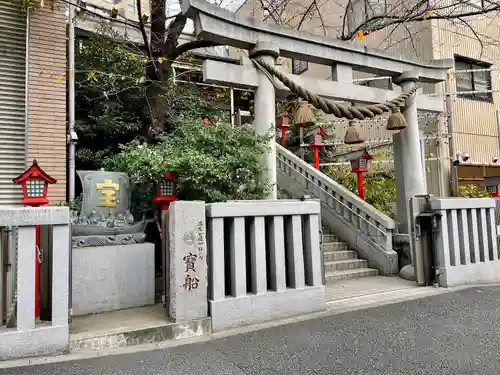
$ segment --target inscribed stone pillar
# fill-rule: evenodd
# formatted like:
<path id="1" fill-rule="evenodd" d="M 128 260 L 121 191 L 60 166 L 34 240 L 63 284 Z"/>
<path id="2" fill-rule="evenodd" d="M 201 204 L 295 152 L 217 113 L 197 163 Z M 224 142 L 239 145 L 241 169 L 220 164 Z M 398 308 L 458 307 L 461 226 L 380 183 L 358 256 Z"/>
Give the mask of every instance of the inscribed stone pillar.
<path id="1" fill-rule="evenodd" d="M 206 241 L 205 203 L 200 201 L 174 201 L 169 208 L 168 238 L 169 244 L 167 257 L 169 257 L 167 274 L 169 278 L 168 309 L 169 318 L 175 322 L 184 322 L 207 317 L 208 313 Z"/>
<path id="2" fill-rule="evenodd" d="M 254 110 L 255 114 L 254 121 L 254 127 L 257 134 L 264 135 L 272 135 L 268 145 L 268 149 L 261 159 L 266 168 L 264 172 L 263 176 L 271 186 L 271 190 L 268 199 L 277 199 L 277 183 L 276 160 L 275 123 L 276 116 L 275 101 L 275 90 L 274 85 L 264 73 L 259 71 L 259 77 L 258 86 L 255 92 L 255 101 Z M 267 42 L 259 42 L 252 50 L 250 54 L 251 58 L 259 57 L 268 63 L 274 65 L 276 59 L 279 55 L 279 49 L 275 44 Z"/>

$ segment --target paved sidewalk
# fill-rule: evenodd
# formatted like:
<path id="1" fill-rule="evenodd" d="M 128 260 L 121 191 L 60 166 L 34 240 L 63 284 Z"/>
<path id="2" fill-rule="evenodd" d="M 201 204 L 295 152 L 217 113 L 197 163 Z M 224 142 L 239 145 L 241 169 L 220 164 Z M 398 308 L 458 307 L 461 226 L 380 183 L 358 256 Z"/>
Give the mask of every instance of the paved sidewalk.
<path id="1" fill-rule="evenodd" d="M 179 375 L 270 375 L 345 374 L 396 375 L 405 374 L 418 375 L 459 374 L 482 375 L 498 375 L 500 371 L 500 286 L 488 287 L 477 287 L 405 302 L 309 320 L 199 343 L 159 350 L 75 361 L 0 370 L 1 375 L 154 375 L 158 374 Z"/>

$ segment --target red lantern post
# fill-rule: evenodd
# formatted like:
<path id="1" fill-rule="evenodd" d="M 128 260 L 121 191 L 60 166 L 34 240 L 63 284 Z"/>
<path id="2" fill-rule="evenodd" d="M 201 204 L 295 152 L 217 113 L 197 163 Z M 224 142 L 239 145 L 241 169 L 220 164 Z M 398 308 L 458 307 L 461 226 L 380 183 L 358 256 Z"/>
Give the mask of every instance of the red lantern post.
<path id="1" fill-rule="evenodd" d="M 310 138 L 312 135 L 312 141 L 307 146 L 313 150 L 314 164 L 314 168 L 319 170 L 319 150 L 324 147 L 325 147 L 325 138 L 326 134 L 322 129 L 320 126 L 317 130 L 307 135 L 306 134 L 306 138 Z"/>
<path id="2" fill-rule="evenodd" d="M 164 176 L 164 180 L 160 182 L 157 186 L 157 192 L 156 196 L 152 200 L 153 203 L 160 203 L 160 211 L 167 211 L 171 202 L 176 200 L 176 179 L 172 172 L 167 171 Z"/>
<path id="3" fill-rule="evenodd" d="M 13 182 L 22 186 L 24 198 L 22 203 L 27 206 L 31 206 L 35 207 L 48 204 L 50 202 L 47 198 L 49 184 L 54 184 L 58 181 L 42 170 L 35 159 L 31 167 L 27 169 L 24 173 L 12 180 Z M 40 226 L 36 224 L 35 272 L 35 317 L 39 317 L 39 268 L 41 260 L 40 237 Z"/>
<path id="4" fill-rule="evenodd" d="M 276 120 L 276 125 L 278 129 L 281 129 L 281 134 L 282 146 L 286 148 L 286 145 L 287 131 L 290 126 L 290 118 L 291 118 L 290 114 L 286 111 L 285 110 Z"/>
<path id="5" fill-rule="evenodd" d="M 170 203 L 176 200 L 176 178 L 172 172 L 167 171 L 164 176 L 164 180 L 160 182 L 157 186 L 157 191 L 156 195 L 151 202 L 160 204 L 160 221 L 159 219 L 160 227 L 160 234 L 162 231 L 163 225 L 161 221 L 162 213 L 164 211 L 168 211 Z M 163 239 L 163 233 L 162 235 L 162 241 Z"/>
<path id="6" fill-rule="evenodd" d="M 351 164 L 351 168 L 352 172 L 356 174 L 357 178 L 357 188 L 359 197 L 364 200 L 363 174 L 368 170 L 368 161 L 374 158 L 365 150 L 361 151 L 350 153 L 347 158 Z"/>
<path id="7" fill-rule="evenodd" d="M 492 176 L 493 177 L 488 176 L 484 178 L 484 184 L 486 188 L 487 191 L 491 197 L 500 197 L 500 177 Z"/>

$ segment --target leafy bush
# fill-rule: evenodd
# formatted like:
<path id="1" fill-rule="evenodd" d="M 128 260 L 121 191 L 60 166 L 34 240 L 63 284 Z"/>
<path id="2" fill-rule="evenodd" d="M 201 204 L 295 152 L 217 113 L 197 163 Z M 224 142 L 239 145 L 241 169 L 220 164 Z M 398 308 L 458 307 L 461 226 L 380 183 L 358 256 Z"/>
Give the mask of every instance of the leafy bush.
<path id="1" fill-rule="evenodd" d="M 260 159 L 270 138 L 256 135 L 250 126 L 233 127 L 230 123 L 215 119 L 210 125 L 204 125 L 198 116 L 189 113 L 172 118 L 173 131 L 169 134 L 159 138 L 155 144 L 146 144 L 135 141 L 123 146 L 119 154 L 106 159 L 105 168 L 109 170 L 128 172 L 134 184 L 155 184 L 162 179 L 165 171 L 170 171 L 178 176 L 178 198 L 188 200 L 202 200 L 209 202 L 249 199 L 262 199 L 268 193 L 269 185 L 258 178 L 264 169 Z"/>
<path id="2" fill-rule="evenodd" d="M 383 168 L 373 164 L 370 172 L 364 174 L 364 187 L 365 201 L 389 216 L 393 217 L 392 205 L 396 200 L 396 187 L 394 171 L 389 169 L 385 170 Z M 341 184 L 352 192 L 357 195 L 357 187 L 356 176 L 352 173 L 350 168 L 346 167 L 330 167 L 325 172 L 336 181 Z"/>
<path id="3" fill-rule="evenodd" d="M 461 197 L 479 198 L 484 197 L 489 197 L 488 193 L 484 187 L 472 184 L 465 184 L 459 186 L 458 196 Z"/>

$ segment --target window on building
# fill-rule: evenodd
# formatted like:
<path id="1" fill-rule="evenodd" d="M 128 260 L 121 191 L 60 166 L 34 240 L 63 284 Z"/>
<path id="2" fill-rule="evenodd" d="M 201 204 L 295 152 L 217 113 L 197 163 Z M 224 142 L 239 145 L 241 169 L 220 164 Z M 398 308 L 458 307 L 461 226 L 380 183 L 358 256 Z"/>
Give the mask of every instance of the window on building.
<path id="1" fill-rule="evenodd" d="M 128 11 L 130 13 L 136 13 L 136 0 L 128 0 L 127 12 Z"/>
<path id="2" fill-rule="evenodd" d="M 299 75 L 307 71 L 308 69 L 308 62 L 306 61 L 297 60 L 293 59 L 292 62 L 292 74 Z"/>
<path id="3" fill-rule="evenodd" d="M 458 56 L 455 56 L 455 64 L 457 96 L 470 99 L 487 101 L 492 102 L 493 100 L 491 92 L 488 92 L 491 88 L 491 65 L 487 63 L 473 60 Z"/>

